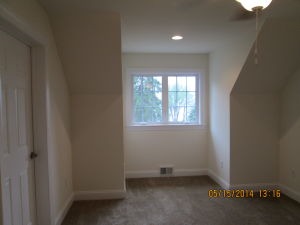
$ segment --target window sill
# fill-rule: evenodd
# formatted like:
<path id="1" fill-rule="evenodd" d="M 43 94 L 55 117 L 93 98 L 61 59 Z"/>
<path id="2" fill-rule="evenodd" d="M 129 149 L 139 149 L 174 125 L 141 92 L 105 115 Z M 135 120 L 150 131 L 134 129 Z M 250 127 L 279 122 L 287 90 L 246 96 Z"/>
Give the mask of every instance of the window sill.
<path id="1" fill-rule="evenodd" d="M 204 124 L 156 124 L 154 125 L 129 125 L 125 127 L 125 129 L 130 130 L 169 130 L 183 130 L 181 129 L 188 130 L 203 130 L 207 129 L 208 126 Z"/>

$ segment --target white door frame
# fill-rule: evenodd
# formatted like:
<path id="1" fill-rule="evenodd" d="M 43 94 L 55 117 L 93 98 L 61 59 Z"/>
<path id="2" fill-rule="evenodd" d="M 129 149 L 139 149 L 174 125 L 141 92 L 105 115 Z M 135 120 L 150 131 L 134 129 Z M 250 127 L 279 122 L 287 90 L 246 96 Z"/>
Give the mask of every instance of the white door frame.
<path id="1" fill-rule="evenodd" d="M 46 70 L 46 60 L 45 51 L 47 40 L 43 38 L 37 33 L 33 31 L 25 24 L 11 13 L 7 9 L 0 5 L 0 29 L 31 47 L 32 67 L 32 94 L 33 116 L 33 147 L 35 152 L 39 155 L 35 162 L 36 204 L 37 216 L 36 221 L 37 225 L 53 225 L 53 220 L 51 210 L 50 180 L 48 164 L 47 126 L 47 115 Z M 0 105 L 1 103 L 1 94 L 0 96 Z M 1 218 L 1 212 L 0 214 L 0 220 Z"/>

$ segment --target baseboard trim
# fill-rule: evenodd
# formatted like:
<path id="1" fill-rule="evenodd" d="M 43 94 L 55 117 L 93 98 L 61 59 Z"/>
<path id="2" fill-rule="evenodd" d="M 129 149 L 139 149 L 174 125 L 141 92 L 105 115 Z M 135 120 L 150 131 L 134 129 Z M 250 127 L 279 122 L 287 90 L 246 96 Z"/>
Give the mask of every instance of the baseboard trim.
<path id="1" fill-rule="evenodd" d="M 226 180 L 219 176 L 211 170 L 209 169 L 206 171 L 208 171 L 207 175 L 218 184 L 224 189 L 229 189 L 230 185 Z"/>
<path id="2" fill-rule="evenodd" d="M 224 189 L 229 189 L 233 190 L 238 189 L 248 189 L 256 191 L 263 189 L 269 189 L 267 190 L 277 189 L 281 190 L 283 194 L 287 195 L 290 198 L 300 203 L 300 193 L 282 184 L 272 183 L 246 184 L 235 184 L 231 185 L 224 179 L 216 174 L 216 173 L 209 169 L 180 169 L 178 170 L 174 170 L 173 176 L 199 176 L 206 175 L 208 176 Z M 115 190 L 87 191 L 78 191 L 71 195 L 69 199 L 63 208 L 58 215 L 55 221 L 55 225 L 60 225 L 74 201 L 87 200 L 94 200 L 117 199 L 122 199 L 126 197 L 126 190 L 117 189 Z M 126 171 L 126 178 L 141 178 L 158 177 L 162 177 L 158 171 L 150 170 L 146 171 Z"/>
<path id="3" fill-rule="evenodd" d="M 60 211 L 57 216 L 55 220 L 55 225 L 61 225 L 68 212 L 72 205 L 74 200 L 74 193 L 72 193 L 69 198 L 66 202 L 64 206 Z"/>
<path id="4" fill-rule="evenodd" d="M 145 171 L 126 171 L 125 173 L 125 177 L 128 178 L 143 178 L 158 177 L 160 176 L 159 172 L 155 170 L 149 170 Z"/>
<path id="5" fill-rule="evenodd" d="M 290 198 L 300 203 L 300 193 L 282 184 L 279 184 L 279 188 L 282 192 L 284 194 Z"/>
<path id="6" fill-rule="evenodd" d="M 146 171 L 126 171 L 126 178 L 142 178 L 159 177 L 165 177 L 165 175 L 160 175 L 158 170 L 148 170 Z M 207 169 L 174 169 L 173 175 L 170 176 L 174 176 L 177 177 L 180 176 L 198 176 L 207 175 Z"/>
<path id="7" fill-rule="evenodd" d="M 74 199 L 75 201 L 90 200 L 97 200 L 116 199 L 122 199 L 126 197 L 126 192 L 127 191 L 118 189 L 116 190 L 109 190 L 91 191 L 79 191 L 75 192 L 75 196 Z"/>
<path id="8" fill-rule="evenodd" d="M 174 172 L 174 176 L 200 176 L 207 175 L 207 169 L 180 169 L 176 170 L 175 168 Z"/>

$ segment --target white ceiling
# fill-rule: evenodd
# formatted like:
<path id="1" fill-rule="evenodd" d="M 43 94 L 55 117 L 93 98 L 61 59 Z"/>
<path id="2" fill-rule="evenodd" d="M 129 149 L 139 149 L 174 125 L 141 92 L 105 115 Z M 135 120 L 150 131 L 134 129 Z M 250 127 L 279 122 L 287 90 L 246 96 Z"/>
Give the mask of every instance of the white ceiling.
<path id="1" fill-rule="evenodd" d="M 253 20 L 235 22 L 231 21 L 231 18 L 240 6 L 235 0 L 39 0 L 52 16 L 56 13 L 64 13 L 72 11 L 88 11 L 92 10 L 120 12 L 122 20 L 122 44 L 123 52 L 141 52 L 148 53 L 152 52 L 161 53 L 207 53 L 215 50 L 218 46 L 222 45 L 238 36 L 247 32 L 254 37 L 254 33 L 255 21 Z M 300 0 L 273 0 L 273 3 L 264 12 L 264 17 L 279 17 L 286 16 L 291 17 L 300 16 Z M 173 41 L 170 39 L 173 34 L 180 34 L 184 36 L 184 39 L 180 41 Z"/>

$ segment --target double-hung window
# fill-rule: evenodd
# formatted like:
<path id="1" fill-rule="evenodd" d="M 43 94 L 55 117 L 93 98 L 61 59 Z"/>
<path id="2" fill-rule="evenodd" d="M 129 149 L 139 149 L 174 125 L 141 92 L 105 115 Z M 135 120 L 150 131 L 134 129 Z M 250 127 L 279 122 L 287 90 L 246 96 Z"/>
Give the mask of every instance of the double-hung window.
<path id="1" fill-rule="evenodd" d="M 138 72 L 130 73 L 131 91 L 131 107 L 130 111 L 131 117 L 131 125 L 197 125 L 201 124 L 201 85 L 200 73 L 196 72 L 181 72 L 177 73 L 163 72 L 165 73 L 157 72 L 148 73 Z"/>

